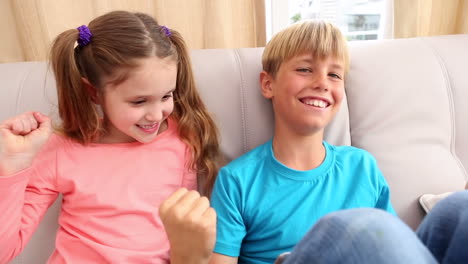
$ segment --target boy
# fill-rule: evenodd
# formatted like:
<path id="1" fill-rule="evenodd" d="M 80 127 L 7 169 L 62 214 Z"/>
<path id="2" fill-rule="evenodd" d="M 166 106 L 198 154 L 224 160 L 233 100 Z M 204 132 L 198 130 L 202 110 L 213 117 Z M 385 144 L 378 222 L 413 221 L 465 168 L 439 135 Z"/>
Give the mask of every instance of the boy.
<path id="1" fill-rule="evenodd" d="M 180 190 L 170 196 L 159 210 L 171 244 L 171 255 L 184 256 L 195 264 L 275 263 L 292 264 L 325 263 L 329 264 L 354 263 L 379 263 L 383 264 L 406 263 L 468 263 L 468 252 L 466 246 L 468 239 L 468 191 L 458 192 L 445 199 L 428 214 L 416 233 L 396 217 L 390 202 L 388 186 L 377 166 L 375 159 L 368 152 L 352 147 L 335 147 L 323 141 L 323 132 L 338 110 L 344 95 L 344 78 L 349 64 L 346 42 L 338 29 L 328 23 L 308 21 L 288 28 L 278 34 L 267 44 L 263 56 L 263 70 L 260 76 L 262 94 L 272 101 L 275 118 L 274 136 L 272 140 L 256 148 L 230 163 L 219 172 L 211 198 L 217 217 L 206 199 L 194 191 Z M 197 238 L 197 242 L 191 244 L 193 236 Z"/>
<path id="2" fill-rule="evenodd" d="M 260 75 L 261 91 L 264 97 L 271 100 L 275 119 L 274 138 L 233 161 L 220 171 L 211 197 L 211 203 L 217 214 L 217 239 L 211 263 L 273 263 L 278 255 L 291 250 L 298 243 L 317 220 L 326 214 L 343 209 L 363 207 L 379 208 L 395 214 L 390 201 L 389 188 L 373 157 L 366 151 L 349 146 L 335 147 L 322 140 L 324 129 L 336 114 L 344 97 L 344 80 L 349 64 L 347 44 L 339 29 L 327 23 L 309 21 L 294 25 L 277 34 L 266 46 L 262 58 L 263 70 Z"/>

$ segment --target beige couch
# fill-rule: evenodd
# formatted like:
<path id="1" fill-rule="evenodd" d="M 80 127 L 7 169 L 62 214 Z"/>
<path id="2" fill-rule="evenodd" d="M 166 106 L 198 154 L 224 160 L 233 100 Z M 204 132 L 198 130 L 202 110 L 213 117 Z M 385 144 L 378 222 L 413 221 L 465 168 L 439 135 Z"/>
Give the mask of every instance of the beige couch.
<path id="1" fill-rule="evenodd" d="M 468 35 L 456 35 L 426 38 L 359 42 L 350 42 L 351 58 L 350 74 L 346 80 L 347 100 L 340 112 L 327 131 L 325 139 L 334 144 L 349 144 L 369 150 L 376 158 L 391 187 L 393 204 L 401 218 L 415 229 L 424 215 L 417 201 L 422 193 L 436 193 L 462 189 L 467 178 L 468 156 L 468 81 L 467 65 L 468 57 Z M 204 100 L 214 115 L 222 135 L 222 151 L 231 159 L 271 138 L 273 121 L 270 103 L 260 95 L 258 83 L 262 48 L 231 50 L 197 50 L 192 52 L 196 80 Z M 55 104 L 54 82 L 44 62 L 0 64 L 0 77 L 2 84 L 0 91 L 0 121 L 27 110 L 37 110 L 56 115 Z M 11 263 L 43 263 L 52 250 L 60 205 L 58 201 L 49 211 L 23 253 Z"/>

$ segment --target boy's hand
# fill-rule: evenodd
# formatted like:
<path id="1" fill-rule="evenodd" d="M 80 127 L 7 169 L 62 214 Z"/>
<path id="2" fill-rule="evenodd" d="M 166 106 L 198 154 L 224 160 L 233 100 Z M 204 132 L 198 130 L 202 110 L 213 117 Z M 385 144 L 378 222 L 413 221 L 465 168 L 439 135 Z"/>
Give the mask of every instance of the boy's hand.
<path id="1" fill-rule="evenodd" d="M 195 191 L 189 191 L 185 188 L 181 188 L 168 197 L 162 204 L 159 209 L 159 214 L 164 225 L 171 247 L 170 252 L 172 264 L 177 264 L 181 263 L 188 264 L 195 264 L 208 263 L 214 247 L 216 239 L 216 214 L 214 209 L 209 206 L 209 200 L 205 197 L 200 197 L 199 193 Z"/>
<path id="2" fill-rule="evenodd" d="M 46 143 L 51 133 L 51 122 L 48 117 L 37 112 L 28 112 L 7 120 L 0 124 L 0 177 L 13 174 L 30 166 L 35 156 L 39 151 L 42 146 Z"/>

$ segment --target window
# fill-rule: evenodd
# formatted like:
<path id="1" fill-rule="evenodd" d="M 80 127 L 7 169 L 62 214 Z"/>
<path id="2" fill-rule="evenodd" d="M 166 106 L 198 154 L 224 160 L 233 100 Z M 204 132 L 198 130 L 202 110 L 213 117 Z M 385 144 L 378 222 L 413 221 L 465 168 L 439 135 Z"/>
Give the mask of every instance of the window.
<path id="1" fill-rule="evenodd" d="M 339 27 L 348 40 L 366 40 L 379 39 L 391 37 L 391 16 L 387 15 L 387 10 L 391 10 L 391 0 L 265 0 L 267 35 L 267 41 L 271 36 L 290 24 L 306 19 L 322 19 L 330 22 Z"/>

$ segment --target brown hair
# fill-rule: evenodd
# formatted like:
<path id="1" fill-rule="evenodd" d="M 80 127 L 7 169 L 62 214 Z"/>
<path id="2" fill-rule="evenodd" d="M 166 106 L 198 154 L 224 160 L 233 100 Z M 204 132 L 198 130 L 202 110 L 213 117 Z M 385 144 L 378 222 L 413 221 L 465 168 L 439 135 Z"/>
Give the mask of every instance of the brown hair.
<path id="1" fill-rule="evenodd" d="M 295 56 L 307 53 L 311 53 L 314 59 L 322 59 L 331 55 L 343 60 L 345 67 L 345 73 L 349 68 L 349 57 L 348 53 L 347 42 L 339 29 L 331 24 L 323 21 L 306 20 L 306 21 L 294 24 L 276 34 L 269 42 L 266 46 L 263 53 L 262 60 L 263 70 L 270 74 L 274 77 L 283 62 L 288 60 Z"/>
<path id="2" fill-rule="evenodd" d="M 63 134 L 83 144 L 91 143 L 104 131 L 100 119 L 99 107 L 94 104 L 90 95 L 85 89 L 82 78 L 87 79 L 98 91 L 104 87 L 106 79 L 115 82 L 123 81 L 127 76 L 121 74 L 137 66 L 136 59 L 156 56 L 162 59 L 172 55 L 177 62 L 177 83 L 174 95 L 174 110 L 171 116 L 178 124 L 178 131 L 182 140 L 188 144 L 192 154 L 192 160 L 188 163 L 189 168 L 196 171 L 204 183 L 203 189 L 205 194 L 209 195 L 213 186 L 219 165 L 218 161 L 220 156 L 219 149 L 218 132 L 214 122 L 210 116 L 196 89 L 190 60 L 185 43 L 178 31 L 172 30 L 170 36 L 151 16 L 140 13 L 132 13 L 124 11 L 114 11 L 93 19 L 88 26 L 92 34 L 91 42 L 85 46 L 75 46 L 80 32 L 75 29 L 65 31 L 54 40 L 50 53 L 50 62 L 56 79 L 57 85 L 59 115 L 62 122 L 59 129 Z"/>

